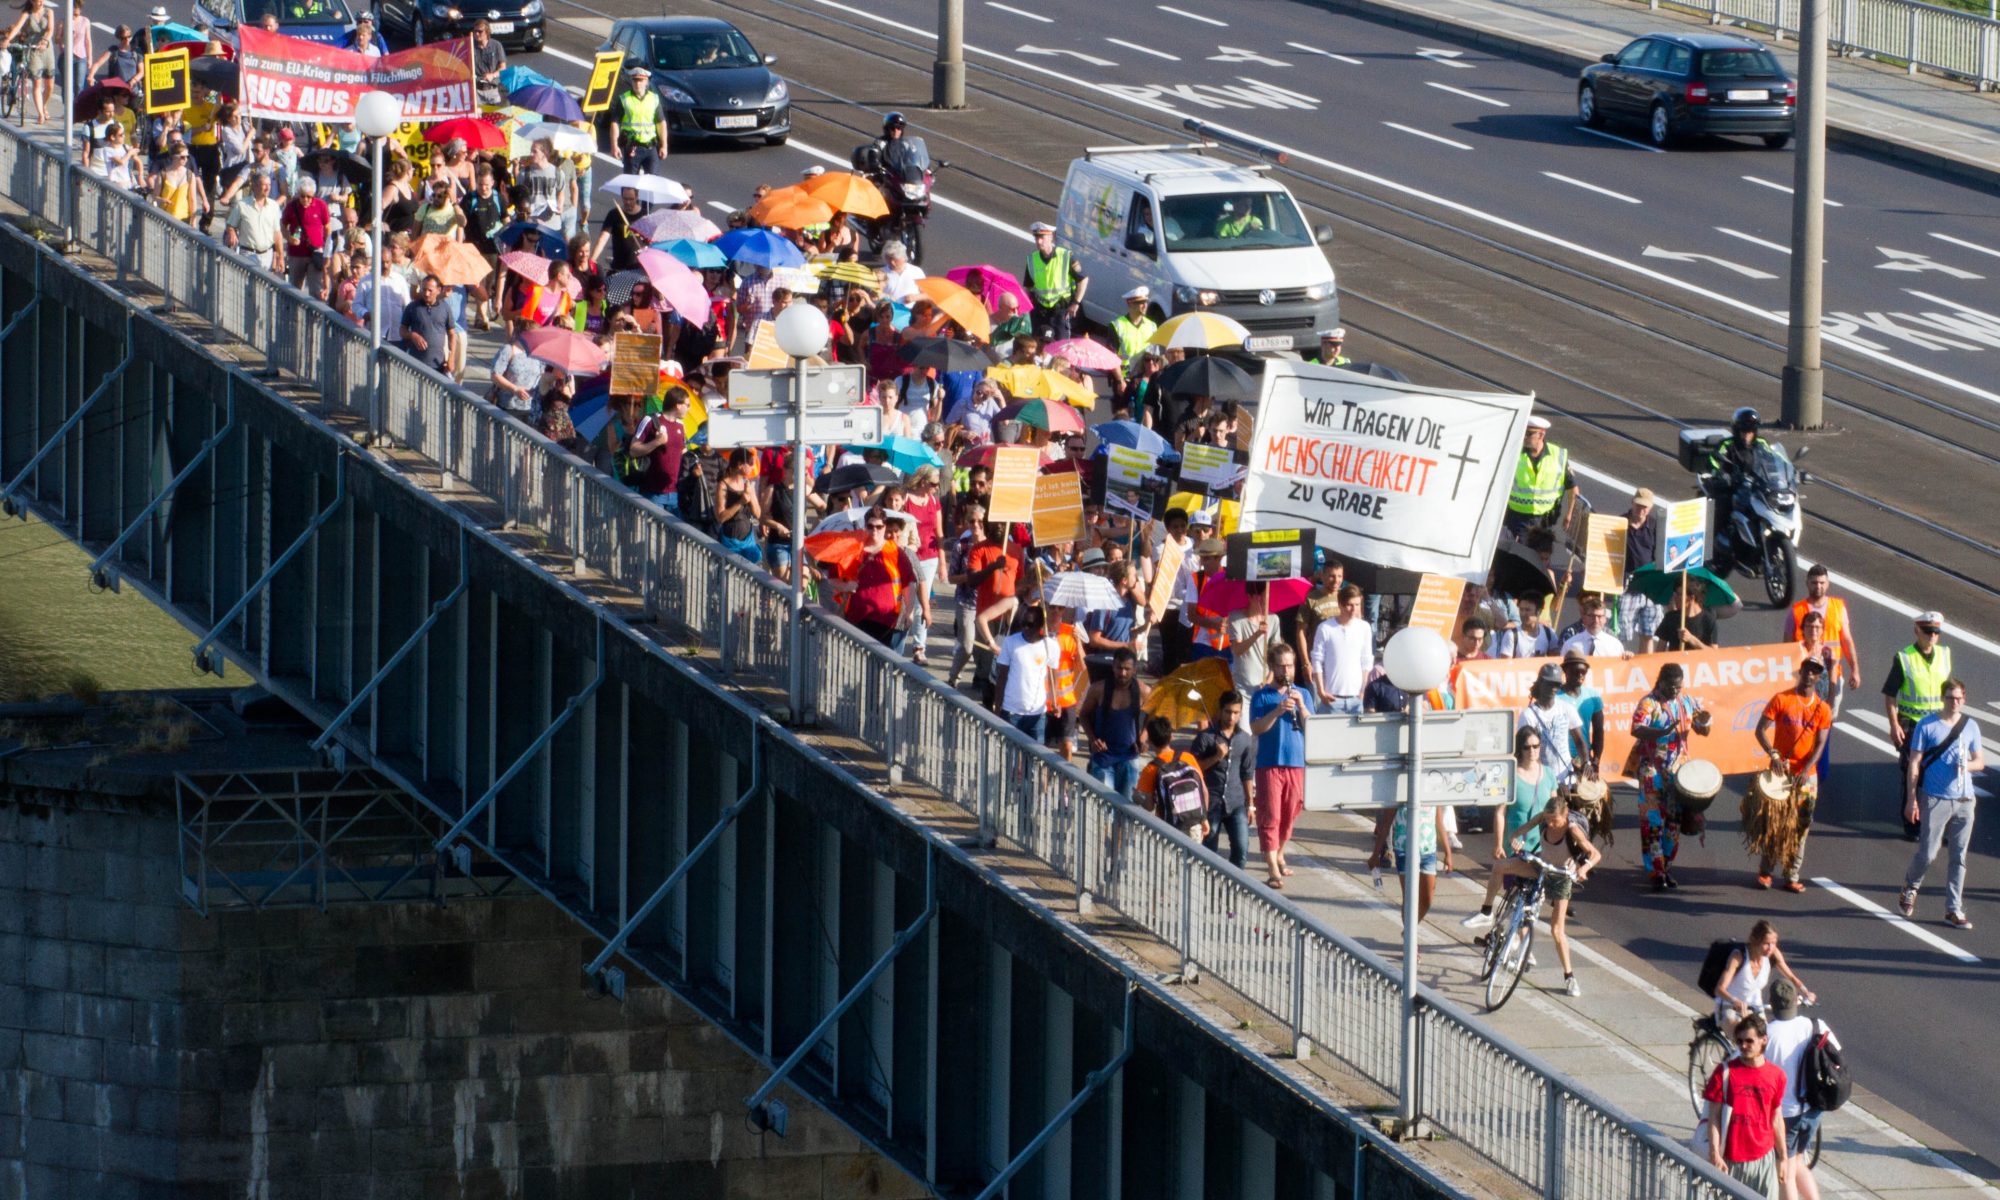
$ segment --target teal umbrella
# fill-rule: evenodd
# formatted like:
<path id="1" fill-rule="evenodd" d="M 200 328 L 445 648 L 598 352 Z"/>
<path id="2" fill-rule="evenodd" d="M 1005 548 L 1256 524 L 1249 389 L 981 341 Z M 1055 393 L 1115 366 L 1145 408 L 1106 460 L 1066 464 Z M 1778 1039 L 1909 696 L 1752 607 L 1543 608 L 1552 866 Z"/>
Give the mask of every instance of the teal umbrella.
<path id="1" fill-rule="evenodd" d="M 889 457 L 889 465 L 899 472 L 906 475 L 913 473 L 923 466 L 929 465 L 942 470 L 944 466 L 942 458 L 926 444 L 916 439 L 898 435 L 891 435 L 884 438 L 880 444 L 875 446 L 855 445 L 848 448 L 858 451 L 875 450 L 886 452 Z"/>
<path id="2" fill-rule="evenodd" d="M 692 269 L 721 269 L 727 265 L 727 260 L 721 251 L 709 242 L 679 238 L 655 244 L 654 248 L 661 249 Z"/>
<path id="3" fill-rule="evenodd" d="M 1660 604 L 1667 604 L 1680 593 L 1684 575 L 1690 592 L 1700 589 L 1698 596 L 1704 608 L 1717 609 L 1740 604 L 1738 596 L 1724 580 L 1705 568 L 1669 572 L 1661 570 L 1655 563 L 1641 568 L 1627 581 L 1626 588 Z"/>

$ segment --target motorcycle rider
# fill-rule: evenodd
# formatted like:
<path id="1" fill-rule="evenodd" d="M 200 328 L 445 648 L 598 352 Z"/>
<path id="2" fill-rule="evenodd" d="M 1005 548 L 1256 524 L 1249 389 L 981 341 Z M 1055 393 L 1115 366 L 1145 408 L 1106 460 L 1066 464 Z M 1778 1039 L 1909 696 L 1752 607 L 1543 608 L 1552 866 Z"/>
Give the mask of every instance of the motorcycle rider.
<path id="1" fill-rule="evenodd" d="M 1717 513 L 1717 547 L 1735 553 L 1733 519 L 1736 492 L 1747 482 L 1759 451 L 1770 444 L 1760 436 L 1761 418 L 1754 406 L 1737 408 L 1732 418 L 1730 439 L 1711 454 L 1707 464 L 1714 480 L 1711 490 Z"/>
<path id="2" fill-rule="evenodd" d="M 927 154 L 921 140 L 906 138 L 907 120 L 901 112 L 893 111 L 885 114 L 880 137 L 855 149 L 850 158 L 852 170 L 876 183 L 891 209 L 889 216 L 869 222 L 865 230 L 878 245 L 902 236 L 897 216 L 906 198 L 902 189 L 909 169 L 913 167 L 920 173 L 927 165 Z"/>
<path id="3" fill-rule="evenodd" d="M 893 183 L 899 184 L 905 177 L 905 170 L 916 157 L 914 144 L 905 137 L 908 122 L 902 113 L 893 111 L 885 115 L 882 130 L 882 135 L 877 144 L 881 157 L 882 166 Z M 917 165 L 922 166 L 921 159 L 916 159 Z"/>

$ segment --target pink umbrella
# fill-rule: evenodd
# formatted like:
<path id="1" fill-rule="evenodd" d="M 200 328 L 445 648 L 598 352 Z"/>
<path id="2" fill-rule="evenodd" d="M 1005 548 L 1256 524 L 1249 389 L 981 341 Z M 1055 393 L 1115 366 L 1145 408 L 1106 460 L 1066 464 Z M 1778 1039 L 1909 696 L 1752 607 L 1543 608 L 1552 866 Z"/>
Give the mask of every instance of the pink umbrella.
<path id="1" fill-rule="evenodd" d="M 665 251 L 650 248 L 639 251 L 637 256 L 639 265 L 662 300 L 685 320 L 698 326 L 705 325 L 712 315 L 710 296 L 703 286 L 700 275 Z"/>
<path id="2" fill-rule="evenodd" d="M 522 345 L 532 357 L 558 367 L 575 375 L 595 374 L 604 368 L 606 353 L 587 334 L 550 327 L 529 330 L 522 335 Z"/>
<path id="3" fill-rule="evenodd" d="M 511 251 L 501 255 L 499 260 L 501 264 L 511 271 L 538 285 L 548 284 L 551 263 L 549 259 L 524 251 Z"/>
<path id="4" fill-rule="evenodd" d="M 684 238 L 699 241 L 711 241 L 722 235 L 719 227 L 695 210 L 668 209 L 654 212 L 633 223 L 633 230 L 649 242 L 655 242 Z"/>
<path id="5" fill-rule="evenodd" d="M 1245 607 L 1247 595 L 1245 582 L 1220 575 L 1209 579 L 1197 599 L 1205 610 L 1226 613 Z M 1296 577 L 1270 581 L 1267 588 L 1268 609 L 1274 613 L 1294 607 L 1303 602 L 1310 590 L 1312 584 L 1306 579 Z"/>
<path id="6" fill-rule="evenodd" d="M 952 269 L 945 274 L 947 279 L 973 290 L 967 280 L 976 271 L 983 277 L 979 294 L 982 302 L 990 312 L 996 308 L 999 295 L 1004 292 L 1015 296 L 1021 312 L 1027 312 L 1032 306 L 1028 293 L 1018 278 L 1001 268 L 988 264 L 973 264 Z"/>
<path id="7" fill-rule="evenodd" d="M 1060 356 L 1079 369 L 1085 371 L 1110 371 L 1122 367 L 1122 361 L 1115 351 L 1096 341 L 1085 337 L 1076 337 L 1050 343 L 1043 351 L 1052 357 Z"/>

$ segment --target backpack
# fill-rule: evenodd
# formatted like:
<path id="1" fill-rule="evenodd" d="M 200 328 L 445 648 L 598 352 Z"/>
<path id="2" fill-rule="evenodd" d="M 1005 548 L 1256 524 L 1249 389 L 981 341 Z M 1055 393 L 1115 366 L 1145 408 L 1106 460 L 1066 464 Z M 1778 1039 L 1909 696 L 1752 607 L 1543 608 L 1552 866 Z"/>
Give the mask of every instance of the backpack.
<path id="1" fill-rule="evenodd" d="M 1851 1093 L 1851 1079 L 1842 1054 L 1831 1038 L 1830 1033 L 1823 1023 L 1815 1020 L 1813 1035 L 1802 1055 L 1796 1089 L 1799 1100 L 1810 1108 L 1826 1112 L 1836 1111 L 1845 1104 Z"/>
<path id="2" fill-rule="evenodd" d="M 1158 813 L 1183 832 L 1201 825 L 1206 816 L 1201 776 L 1198 768 L 1178 757 L 1173 763 L 1160 763 L 1155 786 Z"/>
<path id="3" fill-rule="evenodd" d="M 676 487 L 680 518 L 703 533 L 712 535 L 715 528 L 713 500 L 698 453 L 689 452 L 683 456 L 681 475 Z"/>
<path id="4" fill-rule="evenodd" d="M 1704 996 L 1713 997 L 1733 955 L 1745 954 L 1747 959 L 1747 947 L 1744 942 L 1727 939 L 1712 941 L 1703 961 L 1698 977 L 1698 985 Z"/>

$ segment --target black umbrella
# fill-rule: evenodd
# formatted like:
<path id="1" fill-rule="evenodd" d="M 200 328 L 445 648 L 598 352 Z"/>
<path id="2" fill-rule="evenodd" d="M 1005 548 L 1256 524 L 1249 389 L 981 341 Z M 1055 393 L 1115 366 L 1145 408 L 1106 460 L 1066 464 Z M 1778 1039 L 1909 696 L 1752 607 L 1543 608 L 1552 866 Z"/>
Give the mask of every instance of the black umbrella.
<path id="1" fill-rule="evenodd" d="M 1248 373 L 1234 364 L 1211 355 L 1199 355 L 1168 366 L 1159 373 L 1156 382 L 1167 395 L 1192 396 L 1205 395 L 1217 399 L 1231 399 L 1248 402 L 1256 399 L 1259 392 L 1258 384 Z"/>
<path id="2" fill-rule="evenodd" d="M 323 147 L 306 152 L 300 160 L 301 170 L 307 174 L 318 175 L 329 165 L 346 181 L 356 186 L 367 185 L 372 179 L 372 170 L 368 162 L 357 154 L 330 147 Z"/>
<path id="3" fill-rule="evenodd" d="M 900 347 L 897 352 L 899 360 L 918 368 L 933 368 L 942 373 L 970 371 L 983 371 L 993 364 L 993 359 L 979 347 L 970 342 L 940 337 L 919 337 L 911 340 Z"/>
<path id="4" fill-rule="evenodd" d="M 1548 568 L 1543 565 L 1538 555 L 1517 543 L 1510 542 L 1501 544 L 1493 559 L 1489 588 L 1493 591 L 1520 599 L 1537 599 L 1555 594 L 1556 584 Z"/>
<path id="5" fill-rule="evenodd" d="M 813 488 L 816 493 L 831 494 L 861 488 L 869 488 L 902 482 L 902 475 L 889 466 L 874 464 L 852 464 L 836 469 L 820 477 Z"/>
<path id="6" fill-rule="evenodd" d="M 1410 382 L 1408 376 L 1397 368 L 1378 362 L 1351 362 L 1340 369 L 1398 382 Z"/>
<path id="7" fill-rule="evenodd" d="M 190 73 L 196 83 L 233 98 L 238 95 L 240 73 L 237 63 L 217 55 L 208 55 L 194 59 L 190 66 Z"/>

